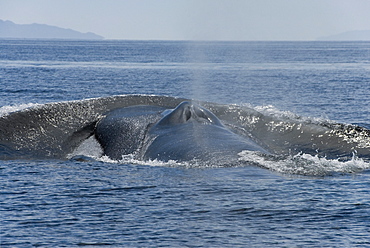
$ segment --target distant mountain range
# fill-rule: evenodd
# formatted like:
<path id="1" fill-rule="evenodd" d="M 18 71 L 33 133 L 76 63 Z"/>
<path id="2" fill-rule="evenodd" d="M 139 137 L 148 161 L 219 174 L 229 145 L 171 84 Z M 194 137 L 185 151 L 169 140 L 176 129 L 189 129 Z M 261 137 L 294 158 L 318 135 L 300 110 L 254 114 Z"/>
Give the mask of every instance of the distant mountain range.
<path id="1" fill-rule="evenodd" d="M 95 40 L 99 40 L 104 39 L 104 37 L 90 32 L 86 33 L 82 33 L 71 29 L 60 28 L 60 27 L 43 24 L 16 24 L 10 21 L 6 21 L 0 20 L 0 38 L 40 39 L 74 39 Z M 320 37 L 316 40 L 325 41 L 370 41 L 370 30 L 355 30 L 329 36 Z"/>
<path id="2" fill-rule="evenodd" d="M 350 31 L 334 35 L 322 37 L 318 38 L 318 40 L 325 41 L 370 41 L 370 30 L 358 30 L 356 31 Z"/>
<path id="3" fill-rule="evenodd" d="M 82 33 L 71 29 L 67 29 L 43 24 L 16 24 L 10 21 L 6 21 L 0 20 L 0 38 L 18 38 L 41 39 L 76 39 L 93 40 L 97 40 L 104 39 L 104 37 L 90 32 L 86 33 Z"/>

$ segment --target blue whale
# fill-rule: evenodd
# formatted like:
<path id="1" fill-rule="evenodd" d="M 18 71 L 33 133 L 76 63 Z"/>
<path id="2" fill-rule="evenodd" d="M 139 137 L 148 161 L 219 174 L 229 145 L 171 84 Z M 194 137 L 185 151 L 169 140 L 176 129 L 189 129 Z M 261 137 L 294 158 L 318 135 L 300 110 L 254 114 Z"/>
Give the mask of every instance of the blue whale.
<path id="1" fill-rule="evenodd" d="M 13 112 L 0 116 L 0 160 L 25 159 L 69 159 L 80 154 L 92 154 L 93 157 L 100 156 L 102 152 L 114 160 L 120 160 L 124 154 L 139 160 L 159 159 L 164 161 L 173 160 L 181 161 L 202 160 L 200 164 L 209 163 L 219 165 L 229 165 L 240 164 L 238 153 L 243 150 L 256 151 L 264 158 L 279 156 L 275 159 L 300 153 L 327 158 L 348 161 L 353 159 L 354 154 L 365 161 L 370 161 L 370 129 L 356 125 L 344 124 L 328 121 L 315 121 L 305 118 L 266 114 L 250 107 L 197 101 L 167 96 L 143 95 L 122 95 L 73 101 L 49 103 Z M 242 153 L 242 159 L 246 158 L 245 154 L 251 153 Z M 91 147 L 91 153 L 85 151 Z"/>
<path id="2" fill-rule="evenodd" d="M 167 161 L 171 160 L 180 161 L 215 161 L 227 163 L 238 158 L 237 154 L 244 150 L 257 151 L 264 153 L 270 153 L 259 145 L 249 137 L 237 134 L 227 127 L 210 111 L 194 103 L 185 100 L 174 109 L 166 109 L 162 107 L 150 106 L 134 106 L 115 110 L 110 113 L 97 124 L 95 132 L 95 136 L 101 145 L 106 155 L 113 159 L 121 159 L 123 155 L 132 154 L 136 154 L 138 159 L 147 160 L 156 160 Z"/>

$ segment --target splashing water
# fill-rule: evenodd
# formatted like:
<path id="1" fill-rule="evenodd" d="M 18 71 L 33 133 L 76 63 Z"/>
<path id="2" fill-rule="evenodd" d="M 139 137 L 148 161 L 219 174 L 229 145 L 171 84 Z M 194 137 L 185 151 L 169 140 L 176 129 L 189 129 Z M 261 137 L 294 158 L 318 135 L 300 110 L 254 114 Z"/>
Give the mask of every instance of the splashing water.
<path id="1" fill-rule="evenodd" d="M 328 176 L 339 173 L 355 173 L 370 169 L 370 163 L 366 162 L 362 159 L 357 157 L 354 152 L 352 159 L 348 161 L 341 161 L 338 159 L 328 159 L 324 157 L 315 156 L 308 154 L 301 153 L 294 155 L 283 156 L 267 155 L 249 151 L 244 151 L 238 154 L 240 155 L 239 161 L 253 164 L 279 173 L 288 174 L 310 176 Z"/>
<path id="2" fill-rule="evenodd" d="M 136 154 L 123 155 L 122 159 L 114 160 L 103 154 L 103 152 L 98 142 L 92 137 L 81 144 L 68 158 L 73 159 L 79 156 L 85 156 L 101 162 L 109 163 L 130 164 L 153 166 L 182 167 L 189 168 L 199 167 L 203 168 L 212 167 L 239 166 L 256 166 L 268 169 L 268 170 L 284 174 L 310 176 L 329 176 L 339 174 L 355 173 L 370 169 L 370 163 L 358 158 L 354 152 L 352 158 L 350 161 L 341 161 L 338 159 L 328 159 L 324 157 L 302 153 L 294 155 L 283 156 L 262 154 L 263 153 L 252 151 L 243 151 L 237 155 L 239 155 L 238 162 L 231 164 L 218 164 L 217 161 L 211 161 L 207 162 L 195 160 L 183 162 L 172 160 L 166 161 L 166 162 L 155 159 L 156 160 L 144 160 L 137 159 Z"/>
<path id="3" fill-rule="evenodd" d="M 0 107 L 0 117 L 5 116 L 13 112 L 20 111 L 26 109 L 35 107 L 40 106 L 43 104 L 33 103 L 26 103 L 28 104 L 11 105 L 4 106 Z"/>

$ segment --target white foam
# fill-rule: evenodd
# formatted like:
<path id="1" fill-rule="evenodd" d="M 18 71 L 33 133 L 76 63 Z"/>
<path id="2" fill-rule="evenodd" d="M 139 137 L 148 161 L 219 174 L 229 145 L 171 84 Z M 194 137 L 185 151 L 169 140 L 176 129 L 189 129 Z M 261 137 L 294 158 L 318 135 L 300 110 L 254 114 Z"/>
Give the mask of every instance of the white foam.
<path id="1" fill-rule="evenodd" d="M 284 174 L 294 175 L 315 176 L 327 176 L 335 174 L 348 173 L 355 173 L 370 169 L 370 163 L 365 161 L 354 154 L 351 160 L 347 161 L 342 161 L 335 159 L 329 159 L 311 155 L 309 154 L 300 154 L 284 156 L 265 155 L 259 152 L 251 151 L 243 151 L 239 154 L 238 163 L 226 165 L 218 165 L 217 162 L 207 162 L 195 160 L 184 162 L 174 161 L 176 160 L 163 161 L 155 159 L 153 160 L 142 160 L 137 158 L 136 154 L 123 155 L 121 159 L 117 160 L 114 160 L 103 154 L 103 152 L 99 144 L 96 139 L 91 137 L 82 143 L 68 158 L 81 155 L 86 156 L 105 163 L 128 164 L 167 167 L 184 167 L 188 168 L 201 167 L 240 166 L 258 166 L 273 171 Z"/>
<path id="2" fill-rule="evenodd" d="M 261 106 L 252 106 L 251 108 L 263 114 L 263 115 L 273 117 L 274 119 L 286 121 L 293 121 L 303 123 L 312 123 L 316 124 L 327 123 L 332 123 L 333 121 L 328 118 L 324 116 L 320 117 L 310 117 L 297 115 L 297 114 L 290 111 L 286 111 L 280 110 L 274 106 L 272 105 L 265 105 Z"/>
<path id="3" fill-rule="evenodd" d="M 4 106 L 0 107 L 0 117 L 3 116 L 5 116 L 11 113 L 22 110 L 35 107 L 38 106 L 42 105 L 41 104 L 33 103 L 26 103 L 28 104 L 11 105 Z"/>
<path id="4" fill-rule="evenodd" d="M 256 152 L 244 151 L 238 154 L 240 155 L 239 161 L 257 165 L 279 173 L 312 176 L 325 176 L 337 173 L 353 173 L 360 172 L 364 170 L 370 169 L 370 163 L 365 161 L 354 154 L 351 160 L 347 161 L 341 161 L 337 159 L 329 159 L 304 153 L 300 154 L 285 156 L 286 157 L 279 156 L 263 155 Z"/>
<path id="5" fill-rule="evenodd" d="M 188 163 L 181 163 L 174 160 L 165 161 L 157 160 L 158 159 L 152 160 L 143 160 L 137 159 L 135 154 L 127 154 L 129 155 L 124 155 L 123 154 L 122 159 L 116 160 L 114 160 L 105 155 L 102 156 L 96 159 L 99 161 L 107 163 L 131 164 L 138 165 L 142 165 L 153 166 L 158 167 L 156 166 L 165 167 L 169 167 L 186 166 L 187 168 Z"/>

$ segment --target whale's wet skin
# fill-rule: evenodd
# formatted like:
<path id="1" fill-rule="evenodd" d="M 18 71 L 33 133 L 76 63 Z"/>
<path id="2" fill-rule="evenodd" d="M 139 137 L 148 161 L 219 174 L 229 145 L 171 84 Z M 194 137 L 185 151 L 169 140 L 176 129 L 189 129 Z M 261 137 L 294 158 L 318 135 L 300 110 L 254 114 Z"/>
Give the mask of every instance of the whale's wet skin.
<path id="1" fill-rule="evenodd" d="M 0 118 L 1 133 L 0 140 L 0 159 L 67 159 L 82 155 L 97 159 L 103 156 L 115 161 L 120 161 L 128 155 L 136 161 L 155 161 L 193 162 L 197 165 L 218 166 L 253 165 L 280 171 L 277 166 L 282 160 L 285 168 L 282 172 L 297 173 L 296 167 L 309 167 L 316 164 L 316 160 L 350 161 L 357 158 L 367 162 L 370 157 L 370 131 L 362 127 L 325 121 L 314 121 L 309 119 L 267 115 L 245 106 L 225 105 L 207 102 L 196 102 L 185 99 L 160 96 L 125 95 L 119 96 L 41 105 L 5 115 Z M 97 151 L 91 154 L 91 141 L 95 146 Z M 294 170 L 286 169 L 286 164 L 291 164 Z M 310 170 L 304 169 L 305 173 Z"/>
<path id="2" fill-rule="evenodd" d="M 159 107 L 147 106 L 142 106 L 130 107 L 116 110 L 110 113 L 97 124 L 95 134 L 99 142 L 102 146 L 106 155 L 113 159 L 120 159 L 125 155 L 136 152 L 138 153 L 138 158 L 143 160 L 156 159 L 163 161 L 173 160 L 178 161 L 188 161 L 192 160 L 211 161 L 209 160 L 226 163 L 230 163 L 238 157 L 237 154 L 244 150 L 257 151 L 268 153 L 265 149 L 255 143 L 250 137 L 238 135 L 233 132 L 221 123 L 221 122 L 213 113 L 208 110 L 190 102 L 182 102 L 173 110 L 164 109 Z"/>

